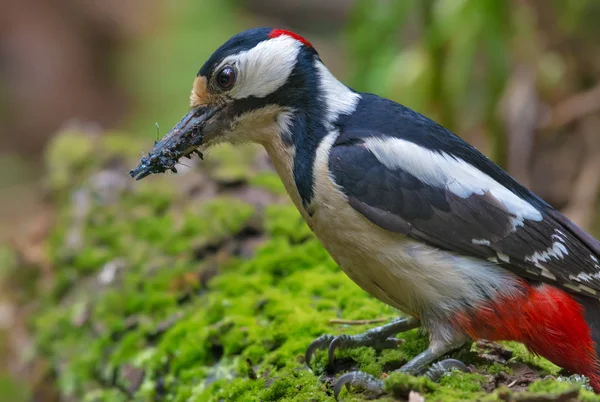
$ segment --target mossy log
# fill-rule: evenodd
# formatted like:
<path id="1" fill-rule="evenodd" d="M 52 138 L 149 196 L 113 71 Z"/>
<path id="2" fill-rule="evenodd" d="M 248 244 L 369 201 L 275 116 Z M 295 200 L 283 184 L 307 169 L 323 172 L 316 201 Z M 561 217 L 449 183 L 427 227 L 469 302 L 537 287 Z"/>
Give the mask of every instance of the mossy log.
<path id="1" fill-rule="evenodd" d="M 379 400 L 473 401 L 514 400 L 558 400 L 564 396 L 589 401 L 600 400 L 588 390 L 585 379 L 563 375 L 555 365 L 529 354 L 521 345 L 477 343 L 451 355 L 468 363 L 471 373 L 446 373 L 438 383 L 391 372 L 427 346 L 427 335 L 415 330 L 398 336 L 405 341 L 395 350 L 354 349 L 337 352 L 335 367 L 326 367 L 326 353 L 318 353 L 309 370 L 303 357 L 307 345 L 321 334 L 362 333 L 368 326 L 330 323 L 330 319 L 359 320 L 396 317 L 399 313 L 363 292 L 340 270 L 312 234 L 290 202 L 262 152 L 253 147 L 217 149 L 202 161 L 192 160 L 176 174 L 157 175 L 138 183 L 128 178 L 127 171 L 150 145 L 121 134 L 95 136 L 71 130 L 56 137 L 47 152 L 47 176 L 45 184 L 57 214 L 44 246 L 52 272 L 37 292 L 34 312 L 28 317 L 35 342 L 34 357 L 45 360 L 63 400 L 89 401 L 332 401 L 331 383 L 345 371 L 358 369 L 386 379 L 388 393 Z M 356 390 L 340 395 L 345 401 L 361 401 L 369 397 Z"/>

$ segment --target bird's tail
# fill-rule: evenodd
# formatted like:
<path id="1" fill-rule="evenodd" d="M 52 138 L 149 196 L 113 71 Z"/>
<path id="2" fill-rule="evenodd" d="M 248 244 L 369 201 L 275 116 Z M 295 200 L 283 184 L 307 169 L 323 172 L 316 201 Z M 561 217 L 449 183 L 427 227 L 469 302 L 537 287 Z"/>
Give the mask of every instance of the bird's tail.
<path id="1" fill-rule="evenodd" d="M 524 283 L 524 292 L 518 297 L 512 296 L 490 302 L 485 308 L 480 307 L 475 311 L 465 315 L 459 315 L 456 321 L 460 328 L 474 339 L 485 339 L 493 341 L 504 340 L 513 340 L 525 344 L 530 351 L 546 358 L 561 367 L 575 373 L 587 376 L 593 389 L 600 394 L 600 301 L 589 297 L 577 296 L 555 287 L 544 284 L 533 286 Z"/>
<path id="2" fill-rule="evenodd" d="M 600 362 L 600 300 L 593 298 L 580 296 L 582 297 L 576 297 L 576 299 L 584 309 L 584 313 L 585 319 L 591 331 L 591 337 L 595 344 L 596 361 Z M 591 367 L 587 375 L 590 379 L 590 383 L 596 392 L 600 393 L 600 365 L 596 365 L 596 367 Z"/>

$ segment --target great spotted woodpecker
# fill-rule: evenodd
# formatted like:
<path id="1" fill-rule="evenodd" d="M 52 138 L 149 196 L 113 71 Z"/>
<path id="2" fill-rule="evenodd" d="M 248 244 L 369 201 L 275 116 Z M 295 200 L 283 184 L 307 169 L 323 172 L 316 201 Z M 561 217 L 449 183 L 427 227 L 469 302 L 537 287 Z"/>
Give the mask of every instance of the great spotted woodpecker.
<path id="1" fill-rule="evenodd" d="M 357 336 L 321 336 L 307 350 L 307 363 L 316 349 L 328 347 L 330 360 L 337 348 L 358 345 L 392 346 L 391 335 L 422 325 L 429 333 L 430 346 L 399 370 L 416 375 L 444 355 L 473 339 L 515 340 L 562 367 L 588 377 L 593 388 L 600 392 L 600 243 L 514 179 L 470 145 L 440 125 L 403 105 L 371 94 L 357 92 L 337 80 L 325 66 L 310 42 L 294 33 L 280 29 L 258 28 L 238 33 L 215 51 L 201 68 L 193 83 L 190 111 L 129 174 L 140 179 L 150 174 L 173 170 L 179 159 L 223 142 L 237 143 L 250 142 L 263 144 L 297 209 L 343 271 L 365 291 L 409 316 Z M 343 384 L 362 385 L 373 390 L 382 389 L 381 381 L 358 372 L 342 375 L 335 387 L 336 397 Z"/>

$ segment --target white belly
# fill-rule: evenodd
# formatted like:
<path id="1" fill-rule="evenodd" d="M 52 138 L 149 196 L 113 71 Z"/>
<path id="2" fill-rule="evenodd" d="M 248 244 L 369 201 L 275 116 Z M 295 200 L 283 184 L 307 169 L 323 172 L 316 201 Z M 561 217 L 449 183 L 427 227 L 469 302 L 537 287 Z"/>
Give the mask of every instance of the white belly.
<path id="1" fill-rule="evenodd" d="M 346 202 L 342 194 L 332 189 L 315 208 L 315 214 L 308 220 L 314 232 L 344 272 L 364 290 L 386 303 L 408 314 L 420 317 L 433 316 L 438 318 L 449 317 L 458 310 L 475 306 L 487 300 L 497 292 L 499 283 L 503 284 L 502 293 L 516 291 L 516 276 L 491 262 L 462 256 L 434 248 L 401 235 L 384 230 L 369 221 Z"/>

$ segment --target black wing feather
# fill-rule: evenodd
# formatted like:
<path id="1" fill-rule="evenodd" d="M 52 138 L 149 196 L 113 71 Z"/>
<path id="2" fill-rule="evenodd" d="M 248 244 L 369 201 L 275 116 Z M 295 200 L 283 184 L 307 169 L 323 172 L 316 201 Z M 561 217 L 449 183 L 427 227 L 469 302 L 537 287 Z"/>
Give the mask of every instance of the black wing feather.
<path id="1" fill-rule="evenodd" d="M 390 169 L 380 163 L 372 153 L 362 145 L 365 138 L 386 135 L 372 131 L 344 132 L 330 151 L 329 168 L 334 180 L 348 197 L 350 205 L 372 222 L 386 230 L 407 235 L 436 247 L 484 259 L 495 258 L 504 267 L 524 277 L 562 287 L 569 291 L 574 291 L 600 298 L 600 268 L 594 258 L 600 258 L 600 243 L 568 219 L 511 178 L 507 188 L 533 204 L 542 214 L 542 221 L 524 220 L 522 227 L 513 225 L 514 217 L 498 199 L 488 192 L 481 195 L 475 194 L 462 198 L 446 189 L 427 185 L 411 174 L 401 169 Z M 556 240 L 558 235 L 568 252 L 559 257 L 550 258 L 542 262 L 543 269 L 531 260 L 532 255 L 551 249 Z M 479 166 L 486 161 L 485 171 L 499 170 L 493 175 L 498 178 L 509 177 L 498 167 L 473 148 Z M 498 256 L 508 256 L 510 261 L 504 261 Z M 589 275 L 585 278 L 577 277 L 582 273 Z M 451 141 L 457 141 L 457 137 L 453 136 Z"/>

